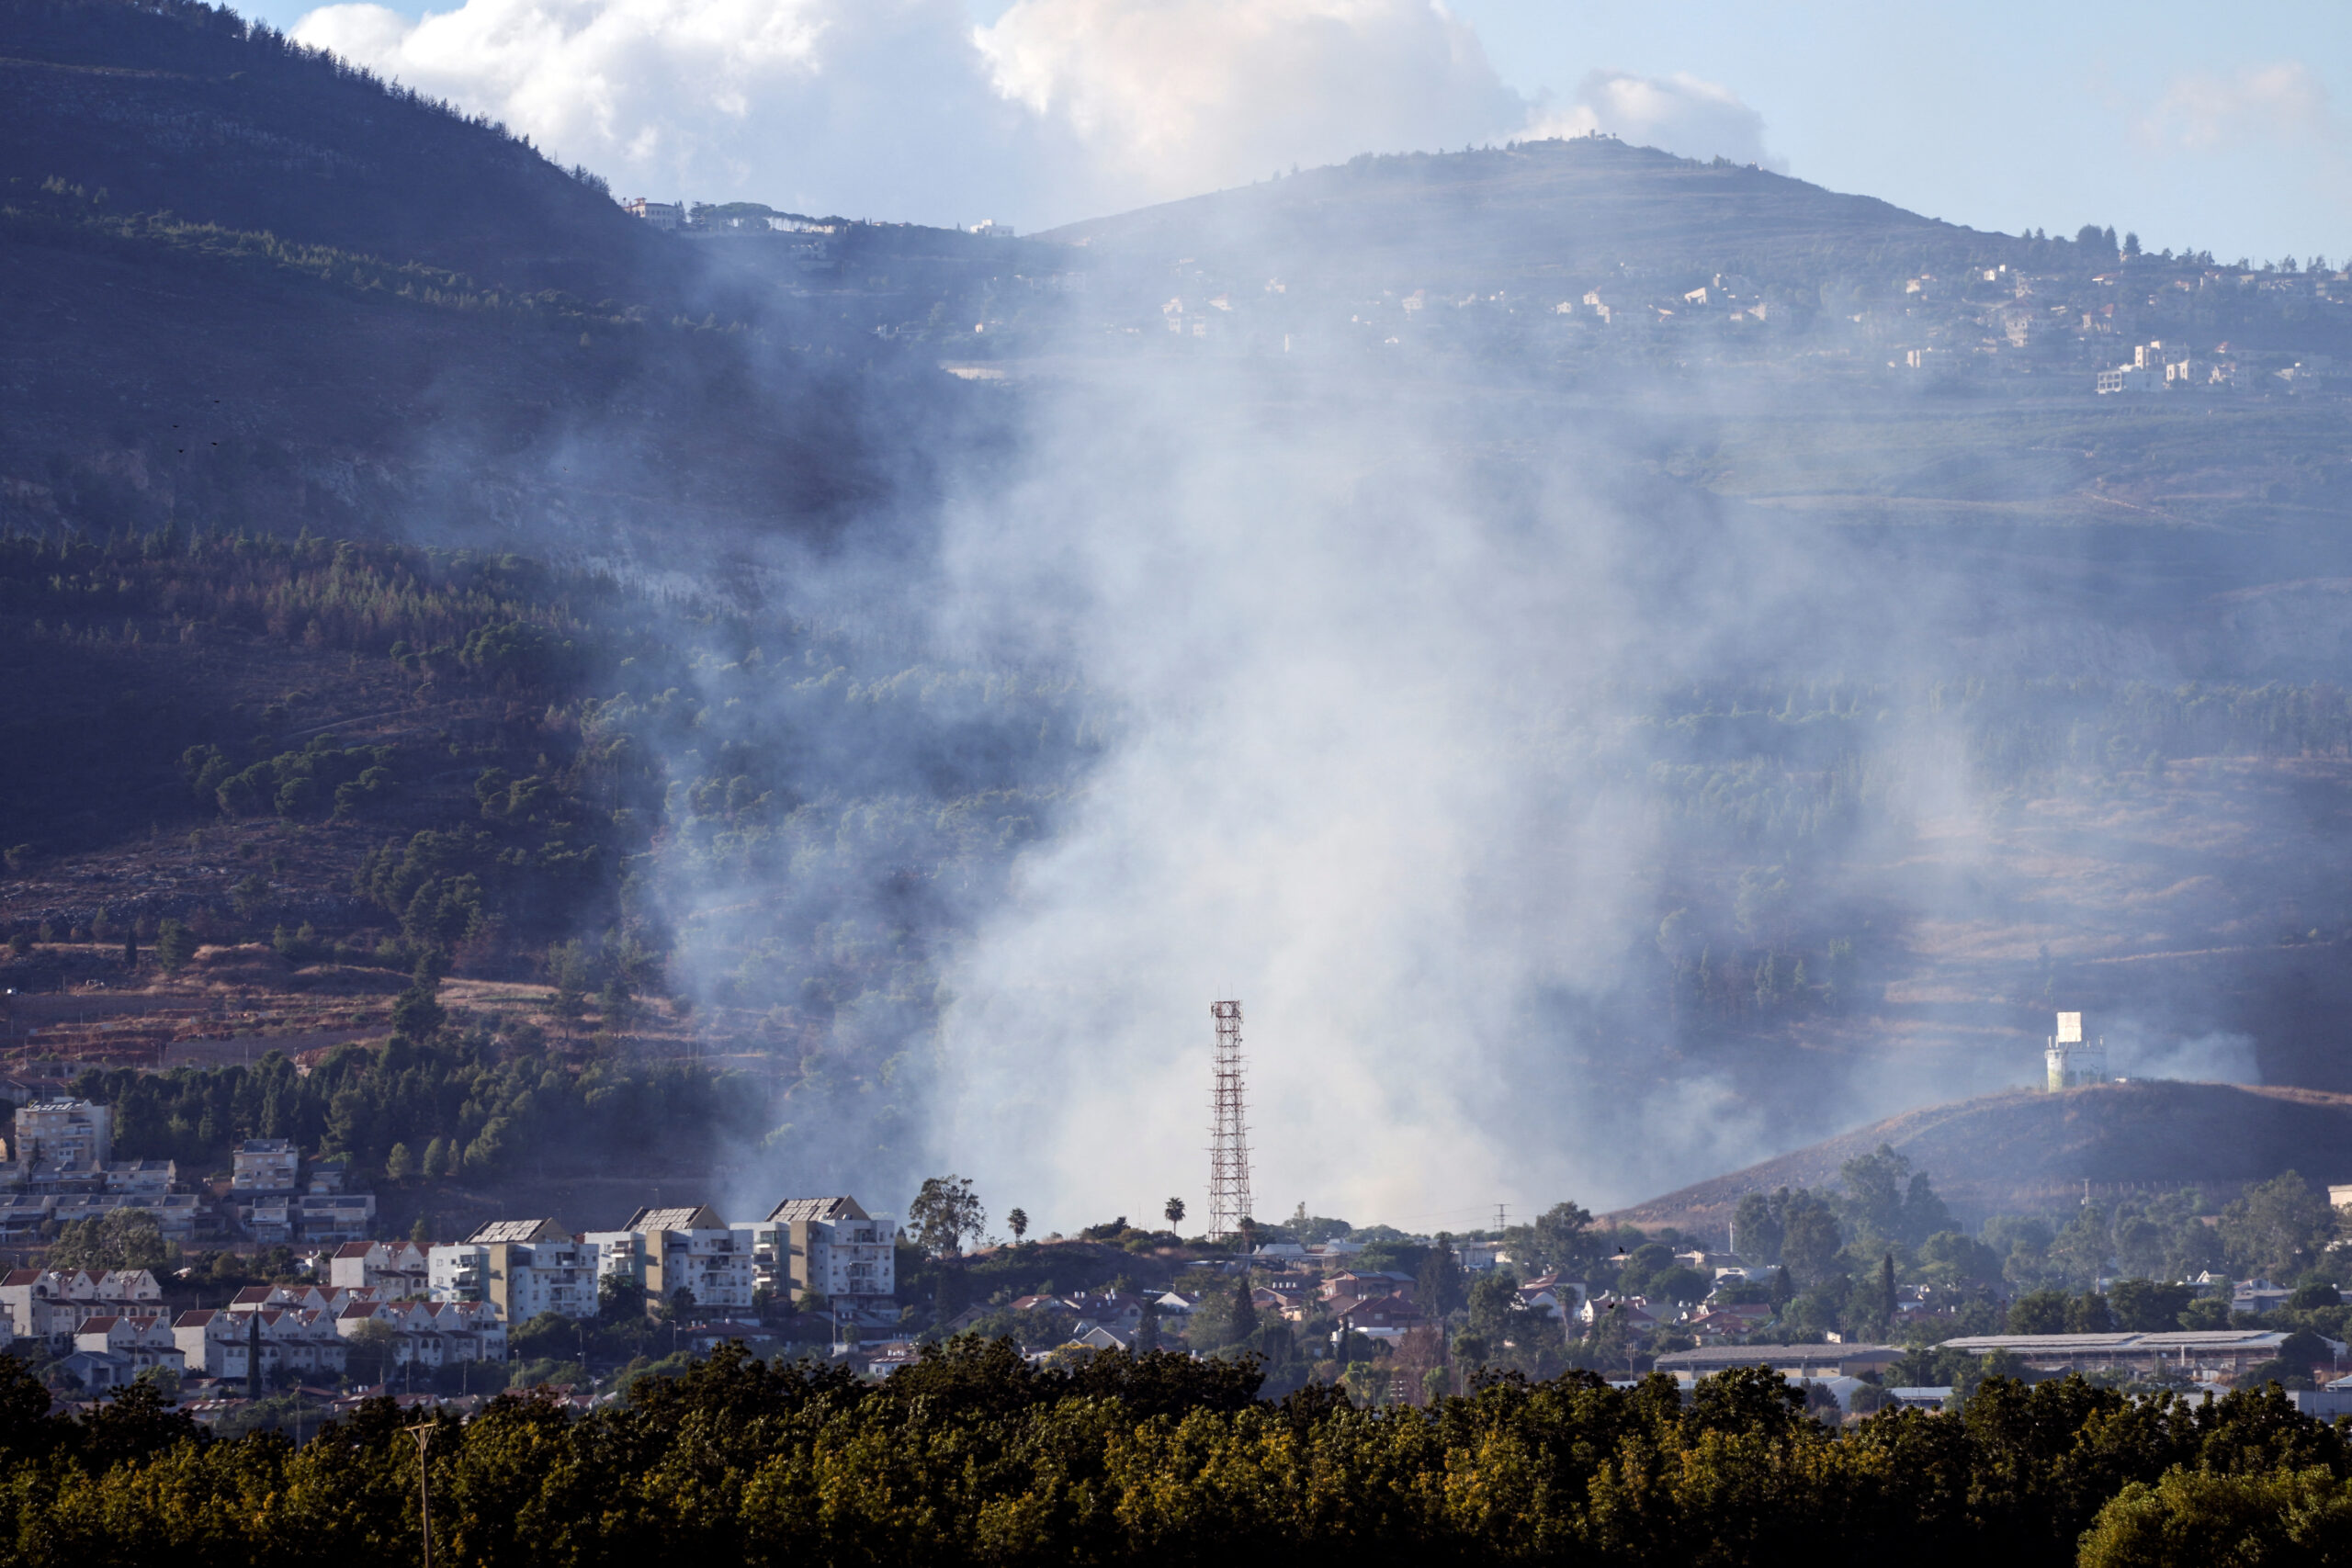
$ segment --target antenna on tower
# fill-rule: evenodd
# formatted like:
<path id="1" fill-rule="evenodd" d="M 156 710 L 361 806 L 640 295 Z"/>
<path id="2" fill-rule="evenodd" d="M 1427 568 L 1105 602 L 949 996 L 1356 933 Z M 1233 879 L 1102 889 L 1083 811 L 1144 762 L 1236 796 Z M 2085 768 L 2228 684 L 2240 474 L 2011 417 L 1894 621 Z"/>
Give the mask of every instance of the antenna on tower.
<path id="1" fill-rule="evenodd" d="M 1216 1030 L 1213 1071 L 1210 1236 L 1214 1239 L 1229 1239 L 1242 1235 L 1242 1222 L 1251 1217 L 1250 1180 L 1240 1027 L 1243 1015 L 1238 1000 L 1214 1001 L 1211 1010 Z"/>

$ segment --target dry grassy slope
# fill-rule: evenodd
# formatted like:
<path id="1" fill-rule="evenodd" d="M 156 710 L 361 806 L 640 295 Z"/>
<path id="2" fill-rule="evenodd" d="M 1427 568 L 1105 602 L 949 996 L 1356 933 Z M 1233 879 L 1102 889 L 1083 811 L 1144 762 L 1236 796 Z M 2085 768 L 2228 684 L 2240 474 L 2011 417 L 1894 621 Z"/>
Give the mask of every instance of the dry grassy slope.
<path id="1" fill-rule="evenodd" d="M 1832 1184 L 1845 1161 L 1887 1144 L 1910 1159 L 1965 1218 L 2003 1212 L 2034 1212 L 2077 1192 L 2085 1180 L 2099 1187 L 2197 1184 L 2223 1190 L 2293 1169 L 2314 1180 L 2352 1180 L 2352 1095 L 2288 1088 L 2154 1081 L 2096 1086 L 2055 1095 L 2018 1090 L 1912 1111 L 1621 1211 L 1611 1218 L 1642 1225 L 1673 1224 L 1704 1233 L 1722 1231 L 1740 1197 L 1747 1192 Z"/>

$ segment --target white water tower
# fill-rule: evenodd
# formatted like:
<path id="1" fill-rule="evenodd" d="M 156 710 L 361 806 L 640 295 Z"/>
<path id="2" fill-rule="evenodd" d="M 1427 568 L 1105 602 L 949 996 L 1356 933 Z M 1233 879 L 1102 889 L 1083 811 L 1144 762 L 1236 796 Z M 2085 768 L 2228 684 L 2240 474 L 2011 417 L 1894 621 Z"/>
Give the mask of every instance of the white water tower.
<path id="1" fill-rule="evenodd" d="M 2085 1041 L 2080 1012 L 2057 1012 L 2055 1034 L 2046 1042 L 2047 1089 L 2053 1093 L 2075 1086 L 2108 1082 L 2107 1059 L 2103 1038 L 2093 1043 Z"/>

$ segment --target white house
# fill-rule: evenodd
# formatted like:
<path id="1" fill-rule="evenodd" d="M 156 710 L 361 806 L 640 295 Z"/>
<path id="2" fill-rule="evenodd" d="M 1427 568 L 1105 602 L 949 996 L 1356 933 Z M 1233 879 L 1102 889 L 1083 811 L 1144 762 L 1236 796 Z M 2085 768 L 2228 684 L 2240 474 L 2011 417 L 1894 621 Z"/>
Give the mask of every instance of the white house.
<path id="1" fill-rule="evenodd" d="M 138 1315 L 104 1314 L 86 1317 L 74 1330 L 74 1348 L 127 1358 L 134 1371 L 158 1366 L 176 1371 L 186 1371 L 185 1359 L 168 1320 L 161 1314 Z"/>
<path id="2" fill-rule="evenodd" d="M 338 1287 L 374 1289 L 389 1299 L 429 1296 L 431 1285 L 429 1263 L 425 1247 L 409 1241 L 353 1241 L 341 1244 L 329 1260 L 329 1282 Z"/>

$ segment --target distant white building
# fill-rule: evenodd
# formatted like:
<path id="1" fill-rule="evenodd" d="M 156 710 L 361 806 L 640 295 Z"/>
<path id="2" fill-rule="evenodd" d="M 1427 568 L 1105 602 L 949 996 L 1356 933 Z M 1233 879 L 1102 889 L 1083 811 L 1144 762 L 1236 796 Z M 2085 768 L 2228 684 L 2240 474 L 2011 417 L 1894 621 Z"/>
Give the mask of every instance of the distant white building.
<path id="1" fill-rule="evenodd" d="M 750 1310 L 758 1282 L 755 1226 L 731 1227 L 708 1205 L 640 1209 L 623 1227 L 641 1239 L 643 1280 L 649 1295 L 668 1301 L 684 1290 L 697 1307 Z"/>
<path id="2" fill-rule="evenodd" d="M 149 1270 L 49 1270 L 17 1269 L 0 1277 L 0 1303 L 16 1337 L 62 1342 L 87 1316 L 111 1311 L 137 1314 L 149 1308 L 160 1309 L 162 1295 L 159 1280 Z"/>
<path id="3" fill-rule="evenodd" d="M 300 1163 L 299 1152 L 291 1140 L 280 1138 L 253 1138 L 240 1143 L 232 1151 L 232 1189 L 239 1194 L 291 1194 L 297 1190 Z"/>
<path id="4" fill-rule="evenodd" d="M 80 1100 L 58 1099 L 34 1101 L 17 1110 L 14 1117 L 15 1145 L 10 1151 L 27 1170 L 44 1169 L 51 1172 L 98 1172 L 111 1160 L 111 1108 Z"/>
<path id="5" fill-rule="evenodd" d="M 106 1314 L 87 1316 L 75 1327 L 73 1337 L 74 1349 L 128 1358 L 134 1371 L 153 1367 L 186 1371 L 186 1360 L 167 1317 L 160 1312 L 147 1314 Z"/>
<path id="6" fill-rule="evenodd" d="M 650 200 L 642 197 L 625 199 L 621 204 L 625 210 L 664 231 L 675 232 L 683 229 L 685 220 L 685 209 L 683 203 L 667 203 Z"/>
<path id="7" fill-rule="evenodd" d="M 271 1306 L 246 1313 L 205 1309 L 184 1312 L 172 1321 L 170 1332 L 184 1359 L 186 1370 L 230 1379 L 250 1376 L 252 1347 L 259 1343 L 261 1373 L 266 1378 L 285 1367 L 302 1376 L 338 1376 L 346 1370 L 347 1346 L 331 1313 L 320 1309 Z"/>
<path id="8" fill-rule="evenodd" d="M 472 1302 L 406 1302 L 355 1301 L 344 1306 L 334 1318 L 336 1332 L 347 1341 L 362 1337 L 367 1324 L 379 1324 L 391 1334 L 392 1366 L 414 1365 L 435 1368 L 471 1361 L 503 1361 L 507 1355 L 507 1327 L 487 1303 Z"/>
<path id="9" fill-rule="evenodd" d="M 572 1318 L 593 1317 L 597 1311 L 597 1252 L 583 1239 L 576 1239 L 553 1220 L 496 1221 L 480 1227 L 464 1243 L 435 1245 L 427 1252 L 426 1271 L 431 1299 L 437 1303 L 479 1303 L 486 1304 L 500 1321 L 513 1325 L 548 1312 Z"/>
<path id="10" fill-rule="evenodd" d="M 425 1247 L 408 1241 L 354 1241 L 341 1244 L 329 1260 L 329 1283 L 336 1287 L 376 1290 L 387 1299 L 430 1296 L 431 1289 L 429 1259 Z"/>
<path id="11" fill-rule="evenodd" d="M 788 1199 L 777 1205 L 762 1224 L 752 1228 L 765 1289 L 797 1302 L 812 1291 L 852 1306 L 882 1306 L 895 1300 L 895 1254 L 899 1230 L 894 1221 L 871 1217 L 852 1196 Z"/>

